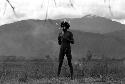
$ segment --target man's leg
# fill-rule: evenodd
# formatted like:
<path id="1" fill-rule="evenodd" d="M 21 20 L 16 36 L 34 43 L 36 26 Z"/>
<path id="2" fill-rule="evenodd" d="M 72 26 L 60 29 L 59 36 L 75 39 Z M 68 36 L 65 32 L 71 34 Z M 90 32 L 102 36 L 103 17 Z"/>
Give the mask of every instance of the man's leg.
<path id="1" fill-rule="evenodd" d="M 68 64 L 70 68 L 71 78 L 72 80 L 73 76 L 73 67 L 71 62 L 71 58 L 68 58 Z"/>
<path id="2" fill-rule="evenodd" d="M 57 76 L 59 77 L 61 70 L 61 69 L 63 62 L 64 56 L 64 52 L 61 48 L 60 50 L 59 57 L 59 61 L 58 72 Z"/>
<path id="3" fill-rule="evenodd" d="M 68 64 L 70 68 L 71 78 L 72 80 L 73 78 L 73 68 L 71 60 L 72 59 L 71 50 L 69 49 L 66 54 L 67 56 Z"/>

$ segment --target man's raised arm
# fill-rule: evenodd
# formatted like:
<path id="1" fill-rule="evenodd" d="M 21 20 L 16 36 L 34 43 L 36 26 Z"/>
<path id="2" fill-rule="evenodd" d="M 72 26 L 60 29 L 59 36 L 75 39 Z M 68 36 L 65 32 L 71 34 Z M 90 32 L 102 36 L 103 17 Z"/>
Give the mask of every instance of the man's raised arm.
<path id="1" fill-rule="evenodd" d="M 60 32 L 58 38 L 58 44 L 61 45 L 62 41 L 62 37 Z"/>

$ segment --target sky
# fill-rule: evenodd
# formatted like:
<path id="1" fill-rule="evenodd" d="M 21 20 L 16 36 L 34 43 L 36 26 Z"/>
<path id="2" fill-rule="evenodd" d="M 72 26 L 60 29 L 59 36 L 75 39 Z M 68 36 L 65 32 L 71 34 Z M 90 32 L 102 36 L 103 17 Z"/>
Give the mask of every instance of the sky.
<path id="1" fill-rule="evenodd" d="M 114 21 L 121 22 L 119 23 L 125 24 L 125 0 L 9 0 L 12 5 L 15 9 L 15 13 L 14 14 L 13 10 L 10 5 L 7 1 L 8 0 L 0 0 L 0 25 L 6 24 L 22 20 L 31 19 L 38 19 L 43 20 L 47 18 L 47 19 L 51 19 L 68 18 L 80 18 L 90 14 L 108 18 Z"/>

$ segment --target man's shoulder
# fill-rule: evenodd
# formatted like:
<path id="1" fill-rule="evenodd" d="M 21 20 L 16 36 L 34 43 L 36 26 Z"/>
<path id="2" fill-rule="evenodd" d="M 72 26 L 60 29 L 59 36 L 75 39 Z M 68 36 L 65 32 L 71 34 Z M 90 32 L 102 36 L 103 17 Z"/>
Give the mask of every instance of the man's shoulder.
<path id="1" fill-rule="evenodd" d="M 74 34 L 70 31 L 66 31 L 70 34 Z"/>
<path id="2" fill-rule="evenodd" d="M 73 36 L 73 33 L 71 31 L 67 31 L 67 33 L 72 36 Z"/>

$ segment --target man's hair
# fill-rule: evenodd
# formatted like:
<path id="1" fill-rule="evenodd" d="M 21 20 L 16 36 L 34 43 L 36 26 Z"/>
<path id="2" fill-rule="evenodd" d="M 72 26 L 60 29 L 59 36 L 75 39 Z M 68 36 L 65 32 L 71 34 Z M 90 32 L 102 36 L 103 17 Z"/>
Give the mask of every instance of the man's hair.
<path id="1" fill-rule="evenodd" d="M 68 30 L 70 26 L 68 22 L 64 21 L 61 22 L 61 27 L 66 27 Z"/>

